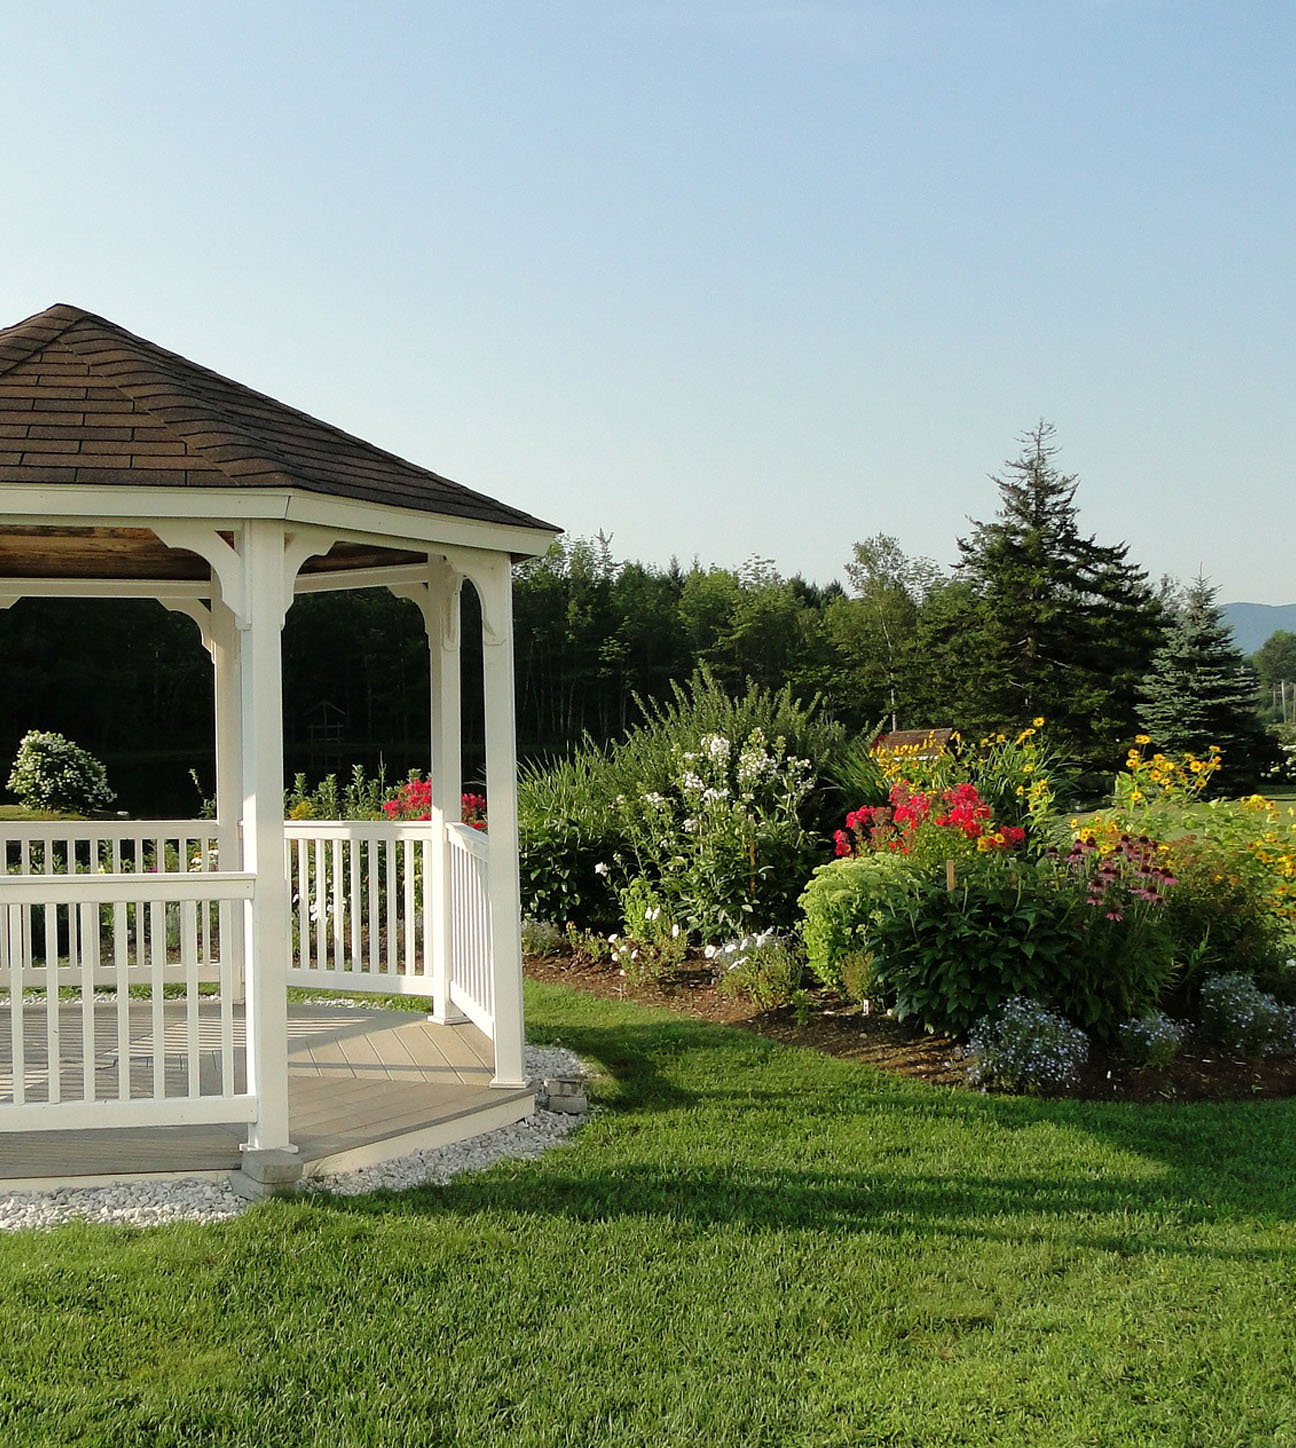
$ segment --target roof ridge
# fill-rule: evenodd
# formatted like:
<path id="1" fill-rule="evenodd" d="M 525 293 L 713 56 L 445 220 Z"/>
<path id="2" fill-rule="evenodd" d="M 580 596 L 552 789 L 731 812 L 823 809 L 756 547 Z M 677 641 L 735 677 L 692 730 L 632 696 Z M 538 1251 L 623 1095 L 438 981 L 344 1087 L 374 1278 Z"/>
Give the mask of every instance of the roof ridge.
<path id="1" fill-rule="evenodd" d="M 0 376 L 13 370 L 43 348 L 55 342 L 87 315 L 84 310 L 64 303 L 56 303 L 0 331 Z M 62 325 L 50 326 L 57 315 Z"/>

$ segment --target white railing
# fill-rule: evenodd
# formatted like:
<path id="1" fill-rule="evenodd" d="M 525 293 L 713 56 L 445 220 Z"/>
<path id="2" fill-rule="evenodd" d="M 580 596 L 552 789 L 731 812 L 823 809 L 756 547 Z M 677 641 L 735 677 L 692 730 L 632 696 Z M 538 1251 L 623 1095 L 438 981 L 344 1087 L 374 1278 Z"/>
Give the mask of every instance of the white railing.
<path id="1" fill-rule="evenodd" d="M 207 873 L 220 869 L 221 861 L 216 824 L 205 821 L 24 822 L 0 825 L 0 879 L 105 874 L 165 875 Z M 199 979 L 205 983 L 220 979 L 219 935 L 214 930 L 215 916 L 209 912 L 199 918 L 198 959 Z M 118 905 L 114 925 L 116 935 L 127 942 L 130 959 L 139 960 L 145 947 L 140 933 L 148 918 Z M 24 906 L 24 939 L 39 943 L 43 937 L 42 918 Z M 113 968 L 101 961 L 92 979 L 95 987 L 112 988 L 116 980 Z M 30 984 L 39 984 L 46 961 L 40 953 L 24 961 Z M 236 967 L 241 966 L 241 918 L 224 938 L 232 944 Z M 170 955 L 163 963 L 165 977 L 179 979 L 181 962 Z M 174 935 L 179 904 L 168 906 L 169 930 Z M 8 987 L 8 964 L 0 967 L 0 989 Z"/>
<path id="2" fill-rule="evenodd" d="M 488 843 L 484 834 L 460 823 L 448 827 L 451 910 L 451 946 L 450 1001 L 489 1036 L 494 1036 L 494 987 L 488 883 Z"/>
<path id="3" fill-rule="evenodd" d="M 246 1094 L 242 1030 L 243 906 L 254 890 L 253 876 L 224 870 L 218 825 L 202 821 L 23 822 L 0 829 L 0 1130 L 254 1119 L 256 1099 Z M 448 919 L 435 920 L 438 872 L 427 822 L 287 821 L 284 840 L 292 929 L 287 983 L 319 990 L 432 996 L 438 930 L 447 949 L 450 1002 L 493 1037 L 494 999 L 486 837 L 458 823 L 447 830 Z"/>
<path id="4" fill-rule="evenodd" d="M 425 995 L 431 991 L 431 935 L 425 927 L 424 888 L 431 828 L 426 823 L 377 821 L 289 821 L 285 826 L 291 917 L 292 950 L 288 983 L 315 989 Z"/>
<path id="5" fill-rule="evenodd" d="M 0 972 L 8 992 L 8 1033 L 0 1042 L 0 1130 L 76 1129 L 93 1126 L 179 1125 L 254 1120 L 257 1100 L 246 1092 L 244 1050 L 236 1039 L 234 952 L 219 945 L 234 938 L 234 919 L 255 889 L 252 875 L 227 872 L 90 871 L 49 869 L 0 877 Z M 218 996 L 204 997 L 200 990 L 200 962 L 204 949 L 217 964 Z"/>

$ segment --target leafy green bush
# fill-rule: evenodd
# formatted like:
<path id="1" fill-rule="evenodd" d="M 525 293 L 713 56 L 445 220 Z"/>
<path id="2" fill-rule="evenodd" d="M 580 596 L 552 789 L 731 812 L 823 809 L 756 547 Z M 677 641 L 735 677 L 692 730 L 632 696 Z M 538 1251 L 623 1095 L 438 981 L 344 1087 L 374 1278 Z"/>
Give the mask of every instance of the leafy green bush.
<path id="1" fill-rule="evenodd" d="M 898 908 L 919 886 L 920 876 L 909 859 L 899 854 L 881 853 L 838 859 L 816 868 L 799 901 L 804 917 L 800 927 L 809 969 L 823 984 L 841 994 L 858 998 L 869 989 L 871 952 L 867 940 L 868 928 L 884 910 Z"/>
<path id="2" fill-rule="evenodd" d="M 606 751 L 589 745 L 571 757 L 545 766 L 524 766 L 520 772 L 518 798 L 521 894 L 525 912 L 536 917 L 575 925 L 581 929 L 606 932 L 619 924 L 619 911 L 611 880 L 612 865 L 620 845 L 614 806 L 619 787 Z"/>
<path id="3" fill-rule="evenodd" d="M 716 983 L 722 993 L 748 999 L 762 1011 L 777 1009 L 790 1003 L 801 985 L 804 967 L 799 945 L 792 939 L 768 931 L 736 940 L 714 949 L 711 955 L 717 972 Z"/>
<path id="4" fill-rule="evenodd" d="M 1240 972 L 1231 972 L 1210 978 L 1202 985 L 1200 1003 L 1203 1028 L 1207 1035 L 1227 1051 L 1251 1059 L 1296 1055 L 1296 1011 L 1279 1003 L 1272 995 L 1261 991 L 1250 977 Z"/>
<path id="5" fill-rule="evenodd" d="M 758 727 L 740 741 L 718 734 L 704 734 L 693 749 L 677 752 L 671 776 L 661 781 L 661 789 L 617 797 L 618 828 L 625 845 L 619 862 L 632 878 L 647 878 L 671 917 L 703 940 L 713 942 L 746 930 L 755 918 L 789 922 L 797 892 L 820 846 L 801 823 L 800 810 L 813 784 L 810 763 L 789 753 L 782 737 L 770 742 Z"/>
<path id="6" fill-rule="evenodd" d="M 1039 999 L 1098 1036 L 1110 1035 L 1118 1023 L 1154 1008 L 1175 971 L 1173 949 L 1157 903 L 1137 897 L 1135 885 L 1122 877 L 1120 865 L 1074 865 L 1058 859 L 1024 860 L 988 853 L 960 862 L 953 891 L 942 873 L 921 870 L 907 881 L 894 864 L 870 866 L 888 872 L 879 878 L 849 873 L 865 861 L 841 861 L 836 869 L 820 871 L 805 896 L 807 946 L 816 974 L 824 964 L 835 986 L 855 957 L 867 955 L 871 989 L 888 1002 L 899 1019 L 912 1019 L 929 1031 L 963 1036 L 974 1022 L 1016 994 Z"/>
<path id="7" fill-rule="evenodd" d="M 362 764 L 356 764 L 347 783 L 340 783 L 336 774 L 329 774 L 311 788 L 304 773 L 296 773 L 291 787 L 285 793 L 285 819 L 355 820 L 380 819 L 384 817 L 382 805 L 389 792 L 385 769 L 381 767 L 376 776 L 370 777 Z M 418 779 L 418 771 L 412 771 L 409 778 Z"/>
<path id="8" fill-rule="evenodd" d="M 88 814 L 106 810 L 117 797 L 109 786 L 104 765 L 88 752 L 58 733 L 31 730 L 21 739 L 7 785 L 8 790 L 17 796 L 22 805 L 29 809 Z"/>
<path id="9" fill-rule="evenodd" d="M 967 1078 L 973 1085 L 1033 1093 L 1061 1090 L 1075 1084 L 1089 1053 L 1085 1033 L 1033 999 L 1019 996 L 1006 1001 L 998 1010 L 978 1021 L 969 1038 Z"/>
<path id="10" fill-rule="evenodd" d="M 646 718 L 620 743 L 603 750 L 588 743 L 567 760 L 523 771 L 519 793 L 523 902 L 529 914 L 604 931 L 622 922 L 617 894 L 641 877 L 660 898 L 667 920 L 700 939 L 715 941 L 747 931 L 754 920 L 790 925 L 799 889 L 817 861 L 829 803 L 811 761 L 825 758 L 841 745 L 842 730 L 784 691 L 773 692 L 751 685 L 743 696 L 731 697 L 703 672 L 667 704 L 639 702 Z"/>
<path id="11" fill-rule="evenodd" d="M 1183 1025 L 1161 1012 L 1155 1011 L 1145 1016 L 1122 1023 L 1117 1032 L 1120 1044 L 1125 1055 L 1133 1064 L 1154 1069 L 1163 1069 L 1171 1064 L 1181 1048 L 1185 1034 Z"/>
<path id="12" fill-rule="evenodd" d="M 1284 959 L 1290 945 L 1289 926 L 1271 907 L 1267 886 L 1234 847 L 1230 849 L 1205 837 L 1177 839 L 1172 848 L 1177 884 L 1166 901 L 1166 919 L 1181 960 L 1191 963 L 1191 975 L 1182 983 L 1189 992 L 1207 975 L 1237 970 L 1259 978 L 1271 977 Z"/>
<path id="13" fill-rule="evenodd" d="M 567 939 L 563 931 L 551 922 L 524 917 L 521 923 L 521 946 L 524 954 L 541 957 L 550 957 L 561 954 L 566 947 Z"/>
<path id="14" fill-rule="evenodd" d="M 899 1020 L 912 1019 L 929 1031 L 963 1037 L 975 1022 L 993 1012 L 1012 996 L 1046 997 L 1072 968 L 1079 933 L 1074 892 L 1059 890 L 1055 873 L 1015 861 L 1013 868 L 988 856 L 967 864 L 953 892 L 943 878 L 923 877 L 908 898 L 880 911 L 865 927 L 864 942 L 872 951 L 874 981 Z"/>

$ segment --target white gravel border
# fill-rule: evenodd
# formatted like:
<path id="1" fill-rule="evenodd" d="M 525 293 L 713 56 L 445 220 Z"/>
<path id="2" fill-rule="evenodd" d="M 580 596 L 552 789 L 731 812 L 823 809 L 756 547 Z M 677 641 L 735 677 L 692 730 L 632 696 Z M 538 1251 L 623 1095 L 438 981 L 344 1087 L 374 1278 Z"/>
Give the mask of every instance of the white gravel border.
<path id="1" fill-rule="evenodd" d="M 211 1222 L 235 1218 L 253 1204 L 236 1194 L 224 1179 L 184 1178 L 32 1192 L 0 1192 L 0 1230 L 46 1229 L 77 1220 L 144 1227 L 184 1221 Z M 522 1121 L 446 1146 L 423 1150 L 357 1171 L 307 1178 L 306 1189 L 355 1196 L 381 1188 L 400 1190 L 424 1183 L 445 1184 L 461 1173 L 483 1170 L 501 1160 L 535 1158 L 562 1140 L 585 1121 L 588 1116 L 540 1110 Z M 539 1089 L 543 1077 L 590 1075 L 588 1067 L 564 1047 L 526 1047 L 526 1069 L 533 1088 Z"/>

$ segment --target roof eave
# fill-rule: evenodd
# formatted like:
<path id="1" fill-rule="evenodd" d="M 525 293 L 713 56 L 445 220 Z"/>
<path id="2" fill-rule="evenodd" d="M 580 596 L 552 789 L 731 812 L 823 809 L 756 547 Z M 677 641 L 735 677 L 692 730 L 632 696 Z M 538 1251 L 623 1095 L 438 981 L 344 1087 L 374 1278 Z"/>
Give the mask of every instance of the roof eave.
<path id="1" fill-rule="evenodd" d="M 209 521 L 215 526 L 230 527 L 250 518 L 274 518 L 327 529 L 389 546 L 456 546 L 510 554 L 516 562 L 545 552 L 562 530 L 553 527 L 498 523 L 321 494 L 293 488 L 231 488 L 116 487 L 105 489 L 73 484 L 30 485 L 0 482 L 0 526 L 47 526 L 56 520 L 69 526 L 100 526 L 112 522 L 148 528 L 151 519 Z"/>

